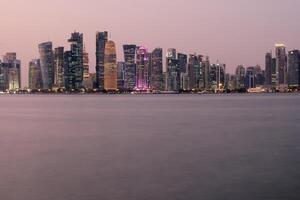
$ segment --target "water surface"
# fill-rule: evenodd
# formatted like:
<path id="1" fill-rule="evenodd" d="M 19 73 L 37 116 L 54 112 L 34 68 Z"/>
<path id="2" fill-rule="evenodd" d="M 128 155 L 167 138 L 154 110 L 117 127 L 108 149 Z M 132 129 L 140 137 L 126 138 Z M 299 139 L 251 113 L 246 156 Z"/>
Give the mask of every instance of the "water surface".
<path id="1" fill-rule="evenodd" d="M 95 95 L 53 96 L 42 95 L 14 96 L 0 96 L 0 200 L 7 200 L 213 200 L 300 200 L 300 95 L 267 94 L 265 95 L 209 95 L 199 96 L 195 95 L 137 96 L 99 96 Z"/>

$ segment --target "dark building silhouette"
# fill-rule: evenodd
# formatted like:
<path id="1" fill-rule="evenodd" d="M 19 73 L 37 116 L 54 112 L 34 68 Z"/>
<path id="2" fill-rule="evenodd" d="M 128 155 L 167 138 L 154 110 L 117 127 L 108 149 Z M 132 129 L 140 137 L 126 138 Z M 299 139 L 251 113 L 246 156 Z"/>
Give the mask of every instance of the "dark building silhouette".
<path id="1" fill-rule="evenodd" d="M 288 51 L 288 83 L 290 87 L 300 87 L 300 51 L 298 50 Z"/>
<path id="2" fill-rule="evenodd" d="M 271 86 L 272 84 L 272 54 L 273 53 L 269 52 L 267 54 L 266 52 L 265 59 L 265 83 L 267 86 Z"/>
<path id="3" fill-rule="evenodd" d="M 123 45 L 124 59 L 125 63 L 124 76 L 124 87 L 128 90 L 133 90 L 136 86 L 136 65 L 135 61 L 136 57 L 136 45 Z"/>
<path id="4" fill-rule="evenodd" d="M 105 47 L 108 40 L 108 32 L 104 31 L 106 32 L 97 32 L 96 35 L 96 87 L 100 90 L 104 90 L 104 67 L 105 51 Z"/>
<path id="5" fill-rule="evenodd" d="M 151 60 L 151 64 L 150 68 L 151 68 L 150 84 L 150 88 L 153 90 L 163 90 L 163 51 L 161 48 L 157 48 L 152 51 Z"/>

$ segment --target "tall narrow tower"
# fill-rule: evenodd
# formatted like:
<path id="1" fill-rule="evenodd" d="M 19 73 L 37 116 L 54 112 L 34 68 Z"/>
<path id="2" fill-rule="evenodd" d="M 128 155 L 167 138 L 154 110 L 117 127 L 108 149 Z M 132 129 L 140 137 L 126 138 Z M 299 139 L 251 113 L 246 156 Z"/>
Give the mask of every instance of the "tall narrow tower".
<path id="1" fill-rule="evenodd" d="M 117 65 L 116 48 L 115 43 L 112 41 L 108 41 L 105 46 L 104 68 L 104 89 L 107 91 L 116 91 L 117 89 Z"/>

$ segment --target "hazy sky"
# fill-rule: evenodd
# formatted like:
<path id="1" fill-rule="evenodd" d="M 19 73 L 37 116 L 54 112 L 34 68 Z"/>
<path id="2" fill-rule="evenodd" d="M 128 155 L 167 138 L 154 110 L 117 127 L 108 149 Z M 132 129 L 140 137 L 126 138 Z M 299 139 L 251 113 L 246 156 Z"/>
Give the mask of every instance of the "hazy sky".
<path id="1" fill-rule="evenodd" d="M 94 71 L 95 61 L 95 32 L 107 30 L 111 33 L 111 39 L 117 43 L 118 53 L 118 59 L 123 61 L 122 44 L 131 43 L 148 46 L 151 50 L 156 47 L 168 48 L 173 47 L 184 53 L 197 53 L 210 56 L 212 61 L 220 60 L 220 62 L 226 63 L 230 72 L 239 64 L 250 65 L 260 64 L 264 66 L 264 55 L 266 51 L 271 50 L 276 42 L 284 42 L 289 49 L 300 48 L 300 28 L 299 24 L 300 18 L 300 0 L 294 0 L 104 0 L 0 0 L 0 11 L 0 54 L 2 55 L 9 51 L 15 51 L 22 62 L 22 79 L 23 86 L 27 85 L 28 62 L 32 58 L 38 57 L 37 44 L 51 39 L 55 46 L 63 45 L 68 48 L 67 40 L 71 32 L 75 30 L 84 33 L 84 38 L 87 50 L 90 54 L 91 71 Z"/>

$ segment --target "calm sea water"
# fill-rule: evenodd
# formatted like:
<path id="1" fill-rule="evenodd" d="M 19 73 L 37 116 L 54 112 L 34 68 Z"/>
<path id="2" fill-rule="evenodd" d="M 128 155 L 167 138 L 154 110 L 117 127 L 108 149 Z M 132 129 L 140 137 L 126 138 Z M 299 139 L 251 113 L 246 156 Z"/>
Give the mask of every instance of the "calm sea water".
<path id="1" fill-rule="evenodd" d="M 0 200 L 7 200 L 291 200 L 300 200 L 300 95 L 280 95 L 215 95 L 199 96 L 195 95 L 145 96 L 11 96 L 0 96 Z"/>

